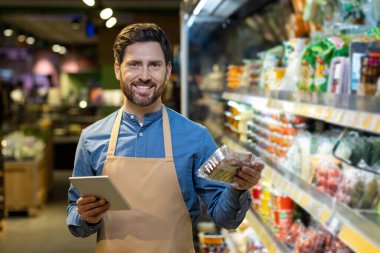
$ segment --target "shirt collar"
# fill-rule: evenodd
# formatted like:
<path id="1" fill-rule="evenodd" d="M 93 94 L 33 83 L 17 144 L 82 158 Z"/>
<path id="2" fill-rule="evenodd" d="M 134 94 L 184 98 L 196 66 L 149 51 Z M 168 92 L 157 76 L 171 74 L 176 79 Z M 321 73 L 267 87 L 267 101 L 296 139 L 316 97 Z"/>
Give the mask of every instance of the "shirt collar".
<path id="1" fill-rule="evenodd" d="M 143 120 L 143 127 L 148 125 L 155 121 L 156 120 L 162 117 L 162 105 L 161 108 L 157 111 L 149 113 L 144 115 Z M 139 124 L 137 118 L 137 117 L 135 114 L 127 112 L 124 109 L 122 118 L 123 122 L 124 120 L 130 123 L 133 122 L 137 124 Z"/>

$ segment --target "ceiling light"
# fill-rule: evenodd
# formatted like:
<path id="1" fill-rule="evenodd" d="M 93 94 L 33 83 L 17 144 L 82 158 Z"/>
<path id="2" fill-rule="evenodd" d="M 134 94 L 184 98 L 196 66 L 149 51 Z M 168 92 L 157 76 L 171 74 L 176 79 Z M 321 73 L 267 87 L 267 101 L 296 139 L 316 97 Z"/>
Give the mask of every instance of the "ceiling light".
<path id="1" fill-rule="evenodd" d="M 26 38 L 26 36 L 21 34 L 22 35 L 18 35 L 17 38 L 17 40 L 20 42 L 25 42 Z"/>
<path id="2" fill-rule="evenodd" d="M 112 27 L 116 24 L 117 20 L 115 17 L 110 18 L 108 21 L 107 19 L 106 26 L 107 28 L 111 28 Z"/>
<path id="3" fill-rule="evenodd" d="M 33 37 L 27 37 L 26 39 L 26 43 L 29 45 L 33 45 L 35 42 L 35 38 Z"/>
<path id="4" fill-rule="evenodd" d="M 84 3 L 89 6 L 94 6 L 95 4 L 95 0 L 83 0 Z"/>
<path id="5" fill-rule="evenodd" d="M 61 46 L 58 53 L 63 54 L 65 54 L 67 51 L 66 47 L 62 46 Z"/>
<path id="6" fill-rule="evenodd" d="M 104 20 L 109 19 L 113 14 L 113 10 L 110 8 L 107 8 L 103 9 L 100 13 L 100 17 Z"/>
<path id="7" fill-rule="evenodd" d="M 79 102 L 79 107 L 83 109 L 87 107 L 87 105 L 88 105 L 86 101 L 83 100 Z"/>
<path id="8" fill-rule="evenodd" d="M 11 29 L 5 29 L 3 32 L 4 36 L 8 37 L 12 36 L 14 31 Z"/>
<path id="9" fill-rule="evenodd" d="M 52 51 L 58 53 L 60 50 L 61 46 L 57 44 L 54 44 L 52 47 Z"/>

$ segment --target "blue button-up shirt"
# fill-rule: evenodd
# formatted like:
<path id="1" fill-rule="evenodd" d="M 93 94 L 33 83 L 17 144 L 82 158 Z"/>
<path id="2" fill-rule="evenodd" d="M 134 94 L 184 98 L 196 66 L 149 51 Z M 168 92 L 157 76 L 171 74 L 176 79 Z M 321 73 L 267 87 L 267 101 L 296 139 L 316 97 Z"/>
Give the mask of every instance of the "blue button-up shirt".
<path id="1" fill-rule="evenodd" d="M 203 126 L 193 122 L 174 111 L 168 108 L 168 113 L 171 131 L 174 162 L 181 191 L 193 223 L 195 223 L 201 212 L 199 197 L 204 201 L 209 216 L 217 225 L 228 229 L 235 228 L 242 222 L 251 202 L 251 197 L 248 191 L 238 191 L 228 185 L 204 179 L 197 176 L 197 170 L 213 153 L 218 148 L 207 129 Z M 123 111 L 115 154 L 117 156 L 148 158 L 165 158 L 162 119 L 162 109 L 144 116 L 142 126 L 138 121 L 137 116 Z M 117 113 L 115 112 L 96 122 L 82 131 L 76 152 L 73 172 L 73 176 L 86 176 L 101 175 L 106 157 L 110 135 Z M 81 194 L 71 185 L 68 192 L 69 204 L 67 210 L 67 223 L 73 235 L 83 237 L 93 234 L 99 229 L 100 225 L 89 225 L 81 219 L 77 211 L 76 202 Z"/>

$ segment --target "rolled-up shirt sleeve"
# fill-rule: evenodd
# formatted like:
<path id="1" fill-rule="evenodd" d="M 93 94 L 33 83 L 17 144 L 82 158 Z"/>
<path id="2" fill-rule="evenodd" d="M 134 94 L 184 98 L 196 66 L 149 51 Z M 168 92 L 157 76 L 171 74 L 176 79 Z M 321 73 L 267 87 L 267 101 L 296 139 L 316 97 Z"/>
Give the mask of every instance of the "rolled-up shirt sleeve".
<path id="1" fill-rule="evenodd" d="M 217 149 L 216 145 L 208 131 L 205 131 L 204 137 L 202 139 L 201 150 L 204 151 L 200 153 L 195 165 L 196 169 L 194 173 L 195 182 L 197 191 L 201 197 L 206 206 L 208 215 L 217 226 L 228 229 L 233 229 L 238 227 L 243 220 L 251 204 L 252 199 L 248 191 L 242 191 L 236 190 L 230 185 L 209 180 L 202 178 L 197 175 L 197 170 L 213 153 Z"/>
<path id="2" fill-rule="evenodd" d="M 70 231 L 74 236 L 81 237 L 86 237 L 97 232 L 101 225 L 101 223 L 96 224 L 92 225 L 88 224 L 82 219 L 80 217 L 77 207 L 76 202 L 80 195 L 77 189 L 71 185 L 68 191 L 68 197 L 69 203 L 67 209 L 67 213 L 66 222 Z M 91 165 L 89 161 L 89 153 L 86 149 L 85 142 L 85 136 L 83 131 L 80 138 L 78 143 L 75 156 L 74 165 L 73 176 L 87 176 L 94 175 Z"/>

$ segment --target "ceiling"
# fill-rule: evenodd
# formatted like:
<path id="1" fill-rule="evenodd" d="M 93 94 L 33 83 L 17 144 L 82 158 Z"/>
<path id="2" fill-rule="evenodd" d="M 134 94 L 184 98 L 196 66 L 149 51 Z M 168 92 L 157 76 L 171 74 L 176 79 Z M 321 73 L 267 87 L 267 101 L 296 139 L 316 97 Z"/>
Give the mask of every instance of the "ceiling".
<path id="1" fill-rule="evenodd" d="M 114 11 L 114 17 L 118 19 L 117 26 L 123 26 L 134 21 L 137 15 L 148 17 L 151 15 L 162 16 L 174 15 L 179 16 L 180 0 L 96 0 L 96 5 L 93 7 L 86 6 L 81 0 L 0 0 L 0 28 L 10 27 L 20 33 L 25 33 L 28 35 L 32 35 L 38 39 L 69 45 L 83 45 L 96 44 L 98 39 L 97 36 L 89 37 L 86 33 L 86 24 L 90 21 L 94 26 L 96 30 L 101 29 L 105 29 L 105 22 L 99 18 L 99 11 L 104 7 L 111 7 Z M 75 30 L 72 27 L 73 20 L 79 21 L 79 28 Z"/>

